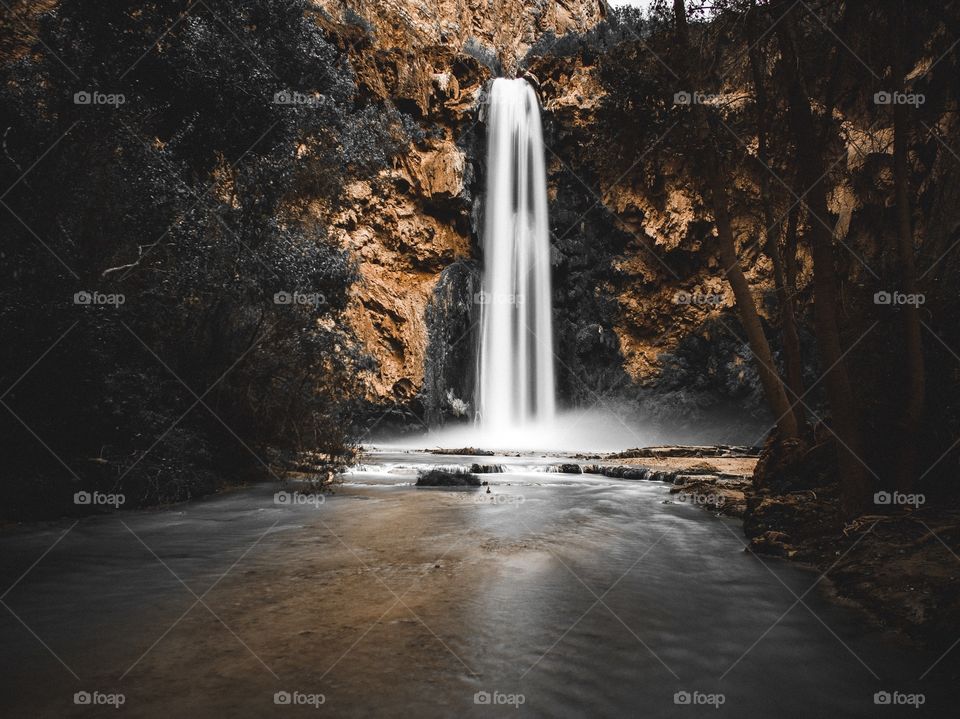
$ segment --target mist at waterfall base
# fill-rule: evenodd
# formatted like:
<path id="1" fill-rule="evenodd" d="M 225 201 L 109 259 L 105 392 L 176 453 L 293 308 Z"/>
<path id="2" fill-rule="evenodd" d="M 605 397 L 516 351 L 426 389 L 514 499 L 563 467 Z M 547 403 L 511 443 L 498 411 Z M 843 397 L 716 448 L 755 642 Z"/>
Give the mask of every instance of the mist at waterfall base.
<path id="1" fill-rule="evenodd" d="M 416 436 L 371 438 L 377 445 L 413 449 L 433 447 L 562 452 L 602 452 L 671 443 L 709 444 L 722 443 L 758 443 L 766 432 L 761 421 L 744 423 L 742 416 L 720 414 L 692 428 L 680 418 L 667 424 L 644 416 L 637 406 L 608 397 L 595 396 L 589 409 L 558 411 L 554 340 L 546 169 L 539 102 L 535 91 L 525 80 L 499 78 L 492 82 L 485 111 L 487 127 L 487 169 L 482 243 L 483 259 L 482 289 L 476 299 L 479 310 L 479 341 L 476 350 L 477 381 L 472 406 L 473 422 L 442 428 L 427 428 Z"/>
<path id="2" fill-rule="evenodd" d="M 516 427 L 482 427 L 470 422 L 434 427 L 411 427 L 407 433 L 399 436 L 395 431 L 373 432 L 363 440 L 365 444 L 384 450 L 416 450 L 473 448 L 507 452 L 546 453 L 554 455 L 616 452 L 634 448 L 676 444 L 691 445 L 730 444 L 756 446 L 762 444 L 769 430 L 769 418 L 745 416 L 743 410 L 735 407 L 717 408 L 699 412 L 694 416 L 678 416 L 670 418 L 649 415 L 641 404 L 606 397 L 602 405 L 591 408 L 559 410 L 551 421 Z"/>

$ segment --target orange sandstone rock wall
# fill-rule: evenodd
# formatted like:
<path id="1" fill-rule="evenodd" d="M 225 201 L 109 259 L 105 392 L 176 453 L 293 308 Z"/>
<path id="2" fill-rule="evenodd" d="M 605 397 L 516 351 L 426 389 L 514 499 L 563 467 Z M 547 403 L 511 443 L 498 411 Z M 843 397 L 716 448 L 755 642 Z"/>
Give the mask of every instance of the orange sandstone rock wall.
<path id="1" fill-rule="evenodd" d="M 411 146 L 409 153 L 373 185 L 356 182 L 345 189 L 347 208 L 334 217 L 330 233 L 354 254 L 361 273 L 348 314 L 350 323 L 379 368 L 366 377 L 369 399 L 379 402 L 411 400 L 422 387 L 428 339 L 425 311 L 441 272 L 454 261 L 477 255 L 470 216 L 475 192 L 471 153 L 482 148 L 476 125 L 476 107 L 486 83 L 499 70 L 509 74 L 534 42 L 546 32 L 562 33 L 587 29 L 604 17 L 604 0 L 423 0 L 316 0 L 326 29 L 349 51 L 362 93 L 374 96 L 417 119 L 432 134 Z"/>

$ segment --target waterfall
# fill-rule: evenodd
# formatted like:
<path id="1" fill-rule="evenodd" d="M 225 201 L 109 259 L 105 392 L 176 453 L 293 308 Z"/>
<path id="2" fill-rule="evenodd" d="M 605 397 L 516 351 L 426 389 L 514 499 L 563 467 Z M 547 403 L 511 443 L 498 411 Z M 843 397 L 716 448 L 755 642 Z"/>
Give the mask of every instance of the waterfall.
<path id="1" fill-rule="evenodd" d="M 477 396 L 477 416 L 481 427 L 499 435 L 506 430 L 546 424 L 554 420 L 555 394 L 549 233 L 544 152 L 538 100 L 533 88 L 523 79 L 497 79 L 492 83 L 488 113 L 488 169 L 483 239 L 484 260 L 480 317 L 481 323 Z"/>

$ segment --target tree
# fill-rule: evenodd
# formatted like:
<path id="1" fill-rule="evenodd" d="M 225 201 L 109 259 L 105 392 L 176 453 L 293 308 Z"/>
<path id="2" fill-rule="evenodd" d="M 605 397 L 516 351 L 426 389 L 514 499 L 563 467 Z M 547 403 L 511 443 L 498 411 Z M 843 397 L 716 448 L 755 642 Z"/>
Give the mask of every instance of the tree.
<path id="1" fill-rule="evenodd" d="M 706 193 L 712 210 L 717 231 L 718 247 L 725 275 L 733 290 L 739 315 L 757 365 L 757 370 L 766 398 L 775 417 L 779 434 L 782 439 L 797 437 L 799 433 L 798 418 L 791 405 L 764 332 L 749 285 L 739 263 L 729 210 L 726 188 L 728 183 L 721 173 L 719 159 L 714 151 L 710 136 L 711 132 L 703 105 L 695 102 L 691 104 L 698 141 L 706 156 L 703 163 Z M 674 16 L 676 27 L 676 65 L 681 68 L 681 80 L 687 82 L 689 87 L 698 87 L 692 81 L 696 76 L 689 68 L 688 58 L 693 56 L 689 40 L 685 4 L 684 0 L 674 0 Z"/>
<path id="2" fill-rule="evenodd" d="M 9 512 L 28 503 L 28 492 L 43 498 L 42 512 L 57 512 L 79 486 L 117 487 L 135 501 L 177 500 L 210 489 L 219 481 L 282 468 L 292 453 L 309 450 L 335 471 L 351 456 L 350 406 L 359 393 L 356 368 L 365 361 L 341 319 L 355 271 L 349 256 L 326 236 L 324 221 L 348 178 L 375 176 L 397 149 L 393 114 L 360 98 L 348 59 L 325 36 L 307 0 L 251 0 L 206 6 L 180 2 L 118 2 L 103 6 L 64 0 L 35 20 L 35 46 L 4 61 L 0 121 L 7 151 L 0 165 L 0 233 L 4 235 L 3 388 L 7 388 L 41 355 L 45 359 L 3 398 L 9 409 L 3 420 L 12 476 L 32 480 L 2 487 Z M 73 304 L 76 291 L 124 297 L 120 305 Z"/>
<path id="3" fill-rule="evenodd" d="M 925 396 L 925 367 L 919 304 L 908 305 L 902 309 L 906 369 L 905 396 L 903 410 L 901 448 L 897 471 L 897 483 L 904 492 L 912 491 L 917 481 L 918 447 L 923 416 Z M 916 295 L 918 291 L 910 194 L 908 156 L 911 131 L 908 105 L 898 101 L 893 105 L 894 125 L 894 175 L 897 221 L 897 246 L 901 269 L 902 292 L 908 295 Z M 906 90 L 905 79 L 905 45 L 902 29 L 907 21 L 907 13 L 903 2 L 895 1 L 889 17 L 890 36 L 893 47 L 892 79 L 895 92 L 903 96 Z"/>
<path id="4" fill-rule="evenodd" d="M 838 316 L 837 276 L 830 216 L 827 204 L 827 166 L 822 154 L 829 140 L 817 131 L 810 100 L 805 89 L 795 45 L 794 23 L 786 4 L 776 5 L 774 19 L 781 56 L 781 67 L 790 121 L 797 149 L 798 178 L 805 191 L 804 204 L 810 215 L 809 230 L 814 270 L 814 313 L 817 338 L 837 444 L 843 508 L 847 516 L 855 515 L 864 507 L 871 489 L 862 457 L 863 449 L 859 414 L 845 359 Z M 833 108 L 828 105 L 823 111 L 827 125 Z"/>
<path id="5" fill-rule="evenodd" d="M 773 190 L 770 177 L 772 160 L 769 149 L 771 107 L 764 78 L 767 63 L 763 45 L 757 31 L 758 10 L 754 1 L 746 13 L 747 29 L 745 36 L 753 86 L 756 111 L 757 155 L 760 193 L 764 231 L 763 246 L 773 265 L 775 285 L 779 308 L 784 359 L 785 379 L 797 425 L 801 434 L 806 426 L 806 413 L 801 399 L 804 394 L 802 374 L 802 356 L 795 309 L 796 281 L 796 236 L 799 210 L 797 205 L 792 206 L 786 222 L 775 220 Z M 784 236 L 784 250 L 780 245 L 779 234 Z M 784 251 L 789 256 L 785 262 Z"/>

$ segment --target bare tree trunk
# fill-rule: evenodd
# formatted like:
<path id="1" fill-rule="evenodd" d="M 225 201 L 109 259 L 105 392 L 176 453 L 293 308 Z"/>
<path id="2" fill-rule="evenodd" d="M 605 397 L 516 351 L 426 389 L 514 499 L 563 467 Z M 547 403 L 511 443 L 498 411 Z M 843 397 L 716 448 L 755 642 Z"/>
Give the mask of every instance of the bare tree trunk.
<path id="1" fill-rule="evenodd" d="M 707 171 L 707 177 L 718 236 L 720 256 L 725 268 L 725 275 L 733 291 L 742 324 L 746 333 L 748 342 L 755 359 L 759 378 L 768 402 L 776 419 L 780 439 L 797 437 L 799 433 L 797 417 L 788 399 L 785 388 L 776 368 L 771 350 L 763 329 L 749 285 L 739 264 L 726 199 L 726 186 L 713 161 L 707 163 L 714 166 Z"/>
<path id="2" fill-rule="evenodd" d="M 753 355 L 761 384 L 768 403 L 777 420 L 777 427 L 780 438 L 790 438 L 798 436 L 798 427 L 795 415 L 789 403 L 784 385 L 776 369 L 771 351 L 748 283 L 739 264 L 728 206 L 727 185 L 720 172 L 719 159 L 714 152 L 709 152 L 705 164 L 706 184 L 716 226 L 721 260 L 725 268 L 725 274 L 734 294 L 739 315 Z M 689 58 L 691 51 L 689 43 L 684 0 L 674 0 L 674 10 L 676 23 L 677 49 L 682 58 Z M 699 138 L 704 146 L 712 146 L 709 142 L 710 131 L 701 106 L 695 104 L 692 108 L 696 119 Z M 693 73 L 682 72 L 683 79 L 688 80 Z M 685 68 L 686 60 L 680 64 Z"/>
<path id="3" fill-rule="evenodd" d="M 802 361 L 793 294 L 788 291 L 783 258 L 779 243 L 782 223 L 775 222 L 770 178 L 768 142 L 770 117 L 767 93 L 763 80 L 763 59 L 760 40 L 757 36 L 755 22 L 756 8 L 755 3 L 749 12 L 747 26 L 747 38 L 754 85 L 757 114 L 758 156 L 759 163 L 760 193 L 765 227 L 763 243 L 766 254 L 770 257 L 773 266 L 777 297 L 780 311 L 781 331 L 784 356 L 785 378 L 799 433 L 804 433 L 806 425 L 806 414 L 801 398 L 803 394 Z M 794 264 L 795 252 L 796 227 L 794 223 Z"/>
<path id="4" fill-rule="evenodd" d="M 801 212 L 800 204 L 798 203 L 790 210 L 784 234 L 783 249 L 783 269 L 784 277 L 783 281 L 784 293 L 789 310 L 790 327 L 784 327 L 785 363 L 787 386 L 798 392 L 803 389 L 803 365 L 797 318 L 797 277 L 798 273 L 797 260 L 797 246 L 799 219 Z M 801 426 L 806 425 L 806 409 L 800 401 L 796 405 Z"/>
<path id="5" fill-rule="evenodd" d="M 826 169 L 822 149 L 826 138 L 817 135 L 809 98 L 800 75 L 799 60 L 795 51 L 791 19 L 785 16 L 777 24 L 776 30 L 781 51 L 790 119 L 798 149 L 798 178 L 802 186 L 807 189 L 806 202 L 810 217 L 809 228 L 814 269 L 814 310 L 816 330 L 826 390 L 832 414 L 834 432 L 836 436 L 843 510 L 847 516 L 855 516 L 865 508 L 872 488 L 862 460 L 862 440 L 859 414 L 844 356 L 837 313 L 838 306 L 837 277 L 825 182 Z"/>
<path id="6" fill-rule="evenodd" d="M 917 481 L 918 443 L 924 409 L 925 373 L 919 304 L 906 304 L 902 309 L 906 362 L 906 393 L 902 417 L 903 431 L 898 443 L 900 450 L 897 469 L 897 484 L 904 491 L 910 491 Z M 910 129 L 907 105 L 898 102 L 894 104 L 894 176 L 898 233 L 898 249 L 901 268 L 902 291 L 909 295 L 917 294 L 917 277 L 915 264 L 909 181 L 908 152 Z M 893 77 L 895 91 L 904 93 L 904 73 L 903 42 L 899 39 L 900 28 L 894 28 L 892 33 L 894 45 Z"/>

